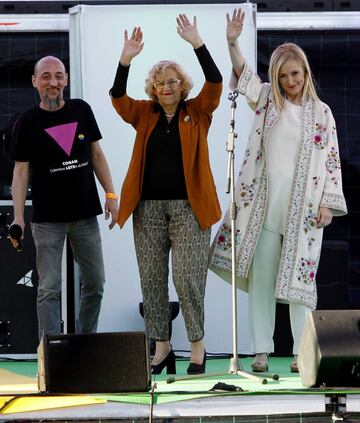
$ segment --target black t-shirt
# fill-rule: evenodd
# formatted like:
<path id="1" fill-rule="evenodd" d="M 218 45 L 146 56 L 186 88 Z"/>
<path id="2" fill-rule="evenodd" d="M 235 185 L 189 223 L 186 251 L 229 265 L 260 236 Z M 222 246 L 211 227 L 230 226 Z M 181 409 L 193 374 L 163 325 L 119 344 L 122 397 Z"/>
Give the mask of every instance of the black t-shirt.
<path id="1" fill-rule="evenodd" d="M 32 173 L 32 180 L 33 222 L 66 222 L 93 217 L 102 213 L 102 210 L 97 190 L 91 159 L 91 143 L 102 139 L 101 135 L 91 108 L 85 101 L 78 99 L 66 100 L 64 105 L 60 110 L 53 112 L 46 111 L 36 106 L 23 113 L 15 131 L 12 158 L 17 161 L 29 162 Z"/>

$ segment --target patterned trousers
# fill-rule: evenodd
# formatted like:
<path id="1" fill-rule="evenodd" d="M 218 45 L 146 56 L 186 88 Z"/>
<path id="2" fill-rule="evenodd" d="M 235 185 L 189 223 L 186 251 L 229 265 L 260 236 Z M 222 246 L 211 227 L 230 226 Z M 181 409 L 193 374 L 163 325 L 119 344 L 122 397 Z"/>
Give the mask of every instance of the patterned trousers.
<path id="1" fill-rule="evenodd" d="M 204 300 L 209 251 L 211 229 L 201 230 L 194 214 L 187 200 L 141 200 L 133 214 L 133 222 L 135 246 L 140 275 L 143 300 L 145 325 L 148 336 L 151 340 L 164 341 L 169 340 L 169 305 L 168 282 L 170 249 L 172 260 L 172 276 L 184 318 L 189 342 L 196 342 L 204 337 Z"/>

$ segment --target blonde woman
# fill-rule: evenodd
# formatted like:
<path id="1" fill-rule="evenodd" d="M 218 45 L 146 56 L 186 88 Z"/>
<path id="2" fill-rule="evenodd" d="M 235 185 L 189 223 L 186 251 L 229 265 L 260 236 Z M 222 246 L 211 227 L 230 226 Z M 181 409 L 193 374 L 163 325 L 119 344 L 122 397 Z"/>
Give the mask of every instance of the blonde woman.
<path id="1" fill-rule="evenodd" d="M 286 43 L 276 48 L 271 56 L 269 68 L 270 83 L 263 83 L 248 65 L 241 52 L 238 40 L 242 32 L 245 15 L 239 8 L 231 16 L 227 15 L 227 40 L 232 66 L 231 89 L 235 88 L 243 95 L 254 112 L 254 121 L 236 189 L 238 211 L 236 221 L 236 273 L 238 286 L 249 293 L 249 316 L 252 350 L 256 354 L 252 367 L 253 371 L 268 371 L 268 355 L 274 351 L 273 336 L 275 324 L 276 301 L 288 302 L 293 340 L 294 358 L 290 366 L 292 372 L 298 372 L 297 357 L 303 325 L 308 312 L 316 308 L 317 298 L 315 278 L 319 260 L 324 227 L 330 224 L 333 217 L 346 214 L 347 210 L 342 188 L 339 152 L 335 123 L 330 108 L 318 99 L 309 64 L 304 51 L 296 44 Z M 230 219 L 227 213 L 212 246 L 210 268 L 227 281 L 231 281 Z"/>

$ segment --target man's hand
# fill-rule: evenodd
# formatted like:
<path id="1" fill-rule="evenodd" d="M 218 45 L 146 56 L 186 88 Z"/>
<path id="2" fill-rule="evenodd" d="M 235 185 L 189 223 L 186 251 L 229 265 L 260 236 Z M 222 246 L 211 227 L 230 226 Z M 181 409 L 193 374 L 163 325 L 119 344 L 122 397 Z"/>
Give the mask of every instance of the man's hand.
<path id="1" fill-rule="evenodd" d="M 21 251 L 22 249 L 22 240 L 24 239 L 24 235 L 25 223 L 23 219 L 15 219 L 10 226 L 9 230 L 9 234 L 8 238 L 11 242 L 13 246 L 17 251 Z"/>
<path id="2" fill-rule="evenodd" d="M 117 222 L 118 214 L 118 204 L 117 199 L 107 198 L 105 204 L 105 218 L 107 221 L 110 217 L 111 214 L 111 221 L 109 225 L 109 229 L 111 230 Z"/>

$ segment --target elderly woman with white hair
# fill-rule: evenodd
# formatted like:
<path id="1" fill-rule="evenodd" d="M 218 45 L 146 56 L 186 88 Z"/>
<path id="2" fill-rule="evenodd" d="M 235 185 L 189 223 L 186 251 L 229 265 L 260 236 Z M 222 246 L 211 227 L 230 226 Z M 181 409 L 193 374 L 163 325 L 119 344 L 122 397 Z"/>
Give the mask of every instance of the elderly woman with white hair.
<path id="1" fill-rule="evenodd" d="M 315 278 L 320 256 L 323 228 L 330 224 L 333 217 L 346 214 L 347 210 L 342 188 L 339 152 L 335 123 L 330 108 L 319 99 L 316 93 L 308 60 L 303 50 L 295 44 L 289 43 L 278 46 L 271 55 L 269 67 L 269 83 L 263 83 L 248 65 L 241 52 L 238 40 L 243 28 L 244 12 L 239 9 L 227 16 L 227 39 L 229 52 L 233 67 L 231 86 L 244 96 L 254 112 L 254 120 L 237 185 L 236 197 L 238 209 L 236 220 L 236 274 L 238 286 L 249 293 L 249 317 L 252 348 L 256 355 L 252 367 L 253 371 L 268 371 L 268 355 L 274 351 L 273 335 L 274 331 L 276 301 L 288 303 L 293 341 L 293 360 L 290 366 L 292 372 L 298 372 L 297 356 L 304 322 L 309 311 L 316 308 L 317 298 Z M 230 220 L 228 212 L 214 240 L 210 267 L 225 280 L 231 281 L 231 251 L 228 247 L 230 236 Z"/>
<path id="2" fill-rule="evenodd" d="M 207 273 L 211 226 L 221 218 L 221 212 L 210 167 L 207 140 L 207 135 L 212 118 L 212 114 L 219 104 L 222 88 L 222 77 L 199 34 L 195 17 L 192 24 L 184 14 L 177 17 L 177 31 L 182 38 L 191 44 L 205 75 L 205 82 L 197 97 L 187 100 L 193 82 L 180 65 L 170 60 L 161 61 L 153 66 L 145 82 L 145 90 L 150 100 L 136 100 L 129 97 L 125 91 L 131 61 L 143 48 L 141 28 L 135 27 L 130 37 L 125 30 L 124 43 L 116 76 L 111 92 L 113 106 L 124 121 L 131 124 L 137 132 L 131 162 L 122 187 L 118 222 L 121 228 L 132 212 L 135 245 L 140 275 L 143 298 L 144 316 L 148 338 L 156 341 L 155 355 L 152 360 L 152 374 L 159 374 L 166 367 L 168 373 L 176 373 L 175 357 L 169 341 L 168 308 L 168 271 L 170 249 L 172 253 L 172 274 L 184 319 L 191 350 L 190 363 L 187 370 L 189 374 L 205 373 L 206 354 L 204 344 L 204 298 Z"/>

